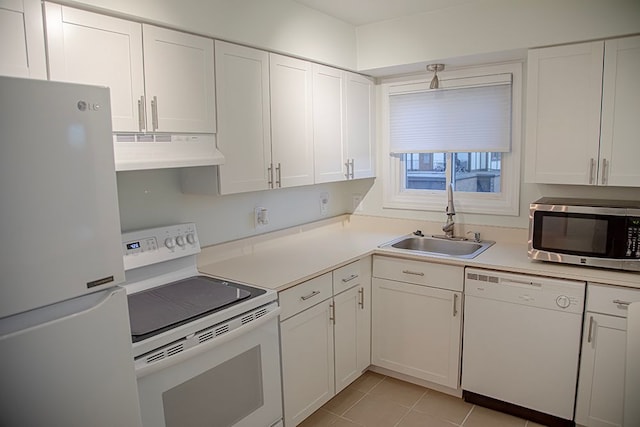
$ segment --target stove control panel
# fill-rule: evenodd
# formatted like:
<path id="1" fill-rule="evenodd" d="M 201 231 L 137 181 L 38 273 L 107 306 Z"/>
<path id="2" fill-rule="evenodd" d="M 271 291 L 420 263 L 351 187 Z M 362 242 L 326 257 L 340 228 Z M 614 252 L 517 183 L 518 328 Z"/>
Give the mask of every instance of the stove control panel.
<path id="1" fill-rule="evenodd" d="M 200 246 L 194 222 L 174 225 L 133 231 L 122 234 L 122 246 L 125 271 L 140 267 L 200 253 Z"/>

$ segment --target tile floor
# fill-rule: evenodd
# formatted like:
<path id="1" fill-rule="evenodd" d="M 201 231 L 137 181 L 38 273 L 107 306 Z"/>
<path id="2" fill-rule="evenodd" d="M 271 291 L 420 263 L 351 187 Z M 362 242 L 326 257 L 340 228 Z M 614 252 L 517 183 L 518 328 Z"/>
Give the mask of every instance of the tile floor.
<path id="1" fill-rule="evenodd" d="M 467 403 L 461 399 L 419 386 L 368 371 L 303 422 L 299 427 L 452 427 L 456 426 L 471 427 L 539 427 L 539 424 Z"/>

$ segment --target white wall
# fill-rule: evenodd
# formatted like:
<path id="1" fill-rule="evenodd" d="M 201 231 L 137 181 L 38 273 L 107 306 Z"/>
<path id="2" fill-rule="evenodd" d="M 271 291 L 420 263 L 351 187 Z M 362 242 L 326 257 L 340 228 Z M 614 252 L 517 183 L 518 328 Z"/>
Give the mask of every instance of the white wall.
<path id="1" fill-rule="evenodd" d="M 145 21 L 185 30 L 229 41 L 248 45 L 268 50 L 311 59 L 343 68 L 356 70 L 356 50 L 355 28 L 343 22 L 305 7 L 290 0 L 105 0 L 60 0 L 64 3 L 80 7 L 100 10 L 125 16 L 137 17 Z"/>
<path id="2" fill-rule="evenodd" d="M 365 72 L 387 67 L 394 67 L 415 63 L 460 61 L 462 57 L 477 56 L 549 45 L 604 38 L 635 33 L 640 33 L 640 1 L 636 0 L 483 0 L 399 19 L 357 27 L 358 69 Z"/>
<path id="3" fill-rule="evenodd" d="M 329 203 L 327 217 L 336 216 L 353 210 L 352 198 L 354 194 L 365 195 L 372 184 L 373 179 L 367 179 L 344 182 L 221 196 L 207 196 L 181 193 L 180 169 L 117 172 L 119 202 L 122 230 L 126 231 L 183 222 L 195 222 L 203 246 L 237 239 L 315 221 L 323 218 L 320 212 L 320 195 L 325 192 L 329 194 Z M 254 228 L 254 207 L 267 207 L 269 214 L 270 225 L 258 229 Z"/>

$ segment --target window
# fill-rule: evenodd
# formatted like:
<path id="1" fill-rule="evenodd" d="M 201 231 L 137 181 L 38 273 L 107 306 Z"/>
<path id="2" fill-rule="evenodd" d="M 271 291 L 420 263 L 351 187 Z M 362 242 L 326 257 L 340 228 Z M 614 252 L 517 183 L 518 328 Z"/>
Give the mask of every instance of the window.
<path id="1" fill-rule="evenodd" d="M 383 166 L 384 188 L 384 208 L 442 210 L 448 185 L 452 184 L 455 193 L 456 209 L 461 212 L 518 215 L 519 203 L 521 71 L 521 64 L 505 64 L 439 74 L 441 89 L 432 90 L 428 88 L 430 75 L 424 75 L 421 80 L 397 79 L 382 83 L 383 150 L 388 161 Z"/>

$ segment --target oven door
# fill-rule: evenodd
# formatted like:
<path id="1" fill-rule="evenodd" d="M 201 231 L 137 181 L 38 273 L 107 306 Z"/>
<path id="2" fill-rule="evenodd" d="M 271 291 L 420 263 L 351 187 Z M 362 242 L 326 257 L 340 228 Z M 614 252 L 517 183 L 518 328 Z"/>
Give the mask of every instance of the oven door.
<path id="1" fill-rule="evenodd" d="M 281 424 L 282 414 L 281 379 L 278 319 L 279 308 L 259 319 L 205 343 L 193 347 L 155 363 L 151 368 L 136 369 L 143 425 L 147 427 L 268 427 Z"/>

